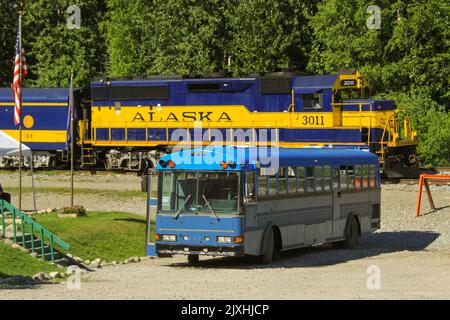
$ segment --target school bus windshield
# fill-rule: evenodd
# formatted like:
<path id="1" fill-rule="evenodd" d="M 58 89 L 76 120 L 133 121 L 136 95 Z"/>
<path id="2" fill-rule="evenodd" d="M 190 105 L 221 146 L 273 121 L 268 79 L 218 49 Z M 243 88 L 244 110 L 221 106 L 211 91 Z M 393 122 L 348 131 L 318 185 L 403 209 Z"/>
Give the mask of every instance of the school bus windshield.
<path id="1" fill-rule="evenodd" d="M 185 214 L 209 214 L 213 215 L 224 214 L 238 214 L 239 184 L 239 178 L 238 173 L 232 172 L 196 172 L 166 171 L 159 174 L 159 187 L 160 189 L 158 203 L 159 213 L 166 213 L 172 212 L 176 215 Z"/>

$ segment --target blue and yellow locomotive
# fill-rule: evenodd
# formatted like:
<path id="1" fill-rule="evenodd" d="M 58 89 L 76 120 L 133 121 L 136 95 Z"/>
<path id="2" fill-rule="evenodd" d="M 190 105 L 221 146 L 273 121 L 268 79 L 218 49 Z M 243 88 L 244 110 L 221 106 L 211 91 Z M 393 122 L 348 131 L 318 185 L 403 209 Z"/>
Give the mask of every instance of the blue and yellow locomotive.
<path id="1" fill-rule="evenodd" d="M 128 170 L 141 171 L 150 166 L 154 167 L 159 158 L 181 143 L 197 146 L 215 143 L 223 144 L 268 145 L 291 148 L 312 147 L 324 147 L 362 149 L 378 154 L 382 171 L 390 177 L 413 177 L 418 175 L 417 137 L 407 117 L 402 116 L 392 100 L 381 100 L 371 99 L 369 85 L 360 72 L 348 71 L 333 75 L 296 75 L 288 73 L 279 73 L 251 76 L 242 78 L 216 77 L 191 78 L 182 76 L 166 77 L 150 77 L 146 79 L 103 79 L 92 82 L 90 87 L 75 90 L 77 157 L 82 168 L 103 167 L 109 170 Z M 68 160 L 68 88 L 54 89 L 25 89 L 23 93 L 24 101 L 23 141 L 34 151 L 36 167 L 52 167 Z M 13 127 L 13 97 L 11 88 L 0 89 L 0 129 L 18 139 L 18 127 Z M 0 159 L 0 167 L 15 166 L 13 159 Z M 244 140 L 237 139 L 244 134 Z"/>
<path id="2" fill-rule="evenodd" d="M 236 141 L 236 135 L 244 129 L 246 136 L 245 145 L 258 145 L 262 143 L 291 148 L 312 147 L 324 147 L 365 149 L 377 154 L 384 173 L 391 177 L 416 176 L 418 171 L 418 158 L 416 152 L 417 138 L 406 116 L 400 121 L 399 112 L 392 100 L 371 100 L 369 85 L 360 72 L 342 72 L 334 75 L 315 76 L 281 73 L 242 78 L 217 77 L 213 78 L 159 77 L 140 80 L 117 80 L 105 79 L 91 83 L 91 106 L 83 113 L 88 116 L 79 122 L 80 141 L 83 151 L 82 163 L 89 166 L 97 162 L 103 162 L 108 169 L 142 170 L 146 164 L 152 166 L 161 155 L 168 153 L 181 141 L 198 145 L 199 137 L 203 145 L 218 141 L 217 132 L 221 133 L 224 144 L 242 144 L 242 140 Z M 178 139 L 180 131 L 185 133 L 183 139 Z"/>

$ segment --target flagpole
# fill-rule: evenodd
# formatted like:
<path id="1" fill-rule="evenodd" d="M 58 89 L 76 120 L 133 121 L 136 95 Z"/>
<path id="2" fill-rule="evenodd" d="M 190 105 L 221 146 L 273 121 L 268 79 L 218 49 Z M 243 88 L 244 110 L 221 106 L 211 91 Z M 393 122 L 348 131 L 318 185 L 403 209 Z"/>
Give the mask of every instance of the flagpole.
<path id="1" fill-rule="evenodd" d="M 71 145 L 70 144 L 71 162 L 71 205 L 73 208 L 74 202 L 74 112 L 73 91 L 73 71 L 71 74 L 71 89 L 70 87 L 71 92 L 69 93 L 71 98 L 71 102 L 72 106 L 70 106 L 71 112 L 70 116 L 71 120 L 70 125 L 71 123 L 71 137 L 70 141 Z"/>
<path id="2" fill-rule="evenodd" d="M 19 20 L 19 77 L 20 89 L 21 93 L 19 99 L 19 111 L 20 109 L 19 116 L 19 210 L 22 210 L 22 16 L 23 4 L 21 1 L 20 5 Z"/>

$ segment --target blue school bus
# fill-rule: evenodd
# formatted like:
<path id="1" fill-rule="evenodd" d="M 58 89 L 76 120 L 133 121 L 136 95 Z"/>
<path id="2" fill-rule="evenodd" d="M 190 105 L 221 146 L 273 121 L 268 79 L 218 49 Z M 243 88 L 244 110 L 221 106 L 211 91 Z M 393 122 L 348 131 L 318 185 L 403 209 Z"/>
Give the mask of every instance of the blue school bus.
<path id="1" fill-rule="evenodd" d="M 280 251 L 329 243 L 338 248 L 354 248 L 359 244 L 359 236 L 373 232 L 380 228 L 380 177 L 377 157 L 370 152 L 351 150 L 305 148 L 301 149 L 249 147 L 225 147 L 219 146 L 174 152 L 162 158 L 157 165 L 157 182 L 149 193 L 149 202 L 155 204 L 155 219 L 148 218 L 147 236 L 148 254 L 152 251 L 161 256 L 169 256 L 177 254 L 187 255 L 189 263 L 197 263 L 200 256 L 259 256 L 262 263 L 269 263 L 280 258 Z M 152 220 L 156 224 L 152 230 Z"/>

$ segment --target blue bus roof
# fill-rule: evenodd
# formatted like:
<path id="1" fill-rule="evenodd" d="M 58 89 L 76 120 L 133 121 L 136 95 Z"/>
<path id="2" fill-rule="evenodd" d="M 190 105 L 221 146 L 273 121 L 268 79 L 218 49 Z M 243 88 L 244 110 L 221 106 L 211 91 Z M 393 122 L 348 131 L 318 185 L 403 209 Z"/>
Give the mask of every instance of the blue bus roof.
<path id="1" fill-rule="evenodd" d="M 256 170 L 258 162 L 260 167 L 275 167 L 318 166 L 328 165 L 332 166 L 366 164 L 378 165 L 378 160 L 376 155 L 367 151 L 326 148 L 274 148 L 240 147 L 232 147 L 213 146 L 209 147 L 180 151 L 172 153 L 163 157 L 157 167 L 158 170 L 187 170 L 210 171 L 223 170 L 220 163 L 224 161 L 229 164 L 233 163 L 238 165 L 234 169 L 229 165 L 226 170 L 234 171 L 245 170 L 251 171 Z M 165 168 L 161 166 L 161 162 L 166 163 L 171 159 L 175 164 L 174 169 L 167 166 Z"/>
<path id="2" fill-rule="evenodd" d="M 48 102 L 52 103 L 67 102 L 69 97 L 69 88 L 22 88 L 22 96 L 23 102 Z M 0 88 L 0 102 L 14 102 L 13 90 L 10 88 Z"/>

